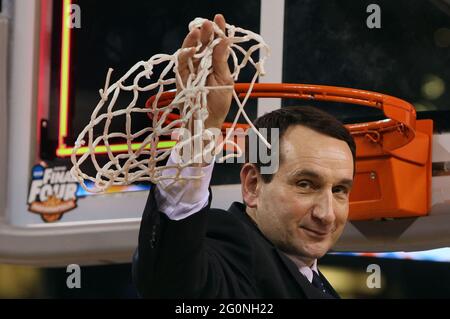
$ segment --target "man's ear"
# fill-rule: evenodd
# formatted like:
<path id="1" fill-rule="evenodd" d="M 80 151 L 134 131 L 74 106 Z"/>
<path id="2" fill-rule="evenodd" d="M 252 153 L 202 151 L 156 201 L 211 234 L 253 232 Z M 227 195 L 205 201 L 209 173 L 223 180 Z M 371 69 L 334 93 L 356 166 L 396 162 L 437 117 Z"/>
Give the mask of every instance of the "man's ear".
<path id="1" fill-rule="evenodd" d="M 242 194 L 244 202 L 247 206 L 251 208 L 255 208 L 257 204 L 257 200 L 259 191 L 259 183 L 262 183 L 259 172 L 257 168 L 254 164 L 245 163 L 241 169 L 240 174 L 241 183 L 242 187 Z"/>

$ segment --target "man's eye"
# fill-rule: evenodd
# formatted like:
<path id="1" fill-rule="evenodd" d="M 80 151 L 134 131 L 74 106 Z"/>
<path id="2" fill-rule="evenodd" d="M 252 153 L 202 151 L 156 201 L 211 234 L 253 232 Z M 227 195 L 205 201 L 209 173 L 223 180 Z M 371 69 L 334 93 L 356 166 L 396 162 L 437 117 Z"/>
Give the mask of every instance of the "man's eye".
<path id="1" fill-rule="evenodd" d="M 304 180 L 297 182 L 297 186 L 298 186 L 305 189 L 309 189 L 313 188 L 313 185 L 311 181 Z"/>
<path id="2" fill-rule="evenodd" d="M 333 193 L 344 194 L 348 194 L 348 192 L 349 192 L 347 188 L 345 187 L 337 186 L 339 187 L 334 187 L 333 189 Z"/>

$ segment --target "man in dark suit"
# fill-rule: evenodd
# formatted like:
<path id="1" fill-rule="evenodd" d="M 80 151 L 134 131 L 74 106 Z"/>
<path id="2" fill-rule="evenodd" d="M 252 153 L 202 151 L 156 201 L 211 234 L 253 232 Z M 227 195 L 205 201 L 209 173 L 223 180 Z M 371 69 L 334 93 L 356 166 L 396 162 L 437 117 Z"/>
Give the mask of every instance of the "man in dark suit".
<path id="1" fill-rule="evenodd" d="M 175 184 L 168 189 L 157 185 L 152 188 L 143 215 L 139 237 L 139 245 L 133 260 L 133 278 L 141 296 L 157 298 L 333 298 L 339 297 L 317 268 L 317 261 L 335 244 L 342 232 L 347 219 L 349 198 L 354 173 L 355 145 L 351 136 L 342 124 L 331 116 L 313 108 L 304 107 L 300 108 L 285 108 L 266 114 L 255 121 L 256 128 L 279 128 L 279 166 L 277 171 L 270 174 L 262 174 L 262 162 L 251 163 L 247 161 L 242 167 L 240 174 L 244 204 L 235 202 L 227 211 L 210 208 L 211 196 L 208 187 L 214 163 L 204 163 L 187 169 L 186 175 L 198 175 L 201 171 L 205 176 L 200 180 Z M 208 106 L 209 116 L 205 124 L 206 128 L 220 128 L 229 110 L 231 99 L 231 92 L 223 91 L 212 91 L 208 96 Z M 208 85 L 228 85 L 233 84 L 227 62 L 228 41 L 223 39 L 213 52 L 213 72 L 208 79 Z M 212 24 L 206 21 L 201 28 L 189 32 L 183 44 L 184 49 L 195 46 L 198 40 L 206 44 L 212 33 Z M 186 62 L 193 52 L 187 50 L 180 58 L 180 71 L 185 82 L 188 72 Z M 223 29 L 226 21 L 220 14 L 213 20 Z M 168 164 L 176 159 L 171 157 Z"/>

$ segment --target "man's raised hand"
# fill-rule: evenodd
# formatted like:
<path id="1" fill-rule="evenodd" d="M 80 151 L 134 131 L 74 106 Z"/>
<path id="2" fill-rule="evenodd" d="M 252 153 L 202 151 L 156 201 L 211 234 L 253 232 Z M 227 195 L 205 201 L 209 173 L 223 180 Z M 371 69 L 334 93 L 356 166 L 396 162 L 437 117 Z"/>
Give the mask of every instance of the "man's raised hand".
<path id="1" fill-rule="evenodd" d="M 214 33 L 213 29 L 213 25 L 211 21 L 206 20 L 200 28 L 193 29 L 186 37 L 183 43 L 182 48 L 186 49 L 190 48 L 190 50 L 183 51 L 179 56 L 179 72 L 184 85 L 186 85 L 187 80 L 190 73 L 188 62 L 191 57 L 196 73 L 198 64 L 198 59 L 193 58 L 200 40 L 201 46 L 200 53 L 208 43 Z M 231 86 L 234 84 L 228 64 L 229 49 L 230 43 L 227 38 L 222 38 L 220 42 L 214 47 L 212 57 L 212 73 L 208 76 L 206 86 Z M 232 89 L 225 89 L 223 90 L 210 90 L 207 99 L 207 107 L 209 115 L 205 122 L 205 128 L 218 128 L 220 129 L 229 111 L 232 97 Z M 214 22 L 221 30 L 225 32 L 225 19 L 220 13 L 214 16 Z"/>

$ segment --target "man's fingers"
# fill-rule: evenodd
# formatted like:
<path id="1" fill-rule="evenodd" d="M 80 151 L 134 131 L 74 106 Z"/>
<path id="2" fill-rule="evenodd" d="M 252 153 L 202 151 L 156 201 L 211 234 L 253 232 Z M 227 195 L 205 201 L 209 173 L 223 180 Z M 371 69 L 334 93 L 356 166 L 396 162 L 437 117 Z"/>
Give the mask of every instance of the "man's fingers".
<path id="1" fill-rule="evenodd" d="M 186 48 L 181 51 L 178 56 L 179 66 L 179 68 L 182 68 L 187 67 L 188 59 L 193 57 L 195 53 L 195 48 L 193 47 L 189 48 Z"/>
<path id="2" fill-rule="evenodd" d="M 195 48 L 201 40 L 202 46 L 200 53 L 209 42 L 214 33 L 213 23 L 207 20 L 203 22 L 201 27 L 193 30 L 188 34 L 184 40 L 182 47 L 184 50 L 180 53 L 178 58 L 179 64 L 178 68 L 183 82 L 185 84 L 190 72 L 188 65 L 189 59 L 193 59 L 194 69 L 197 68 L 198 61 L 194 61 L 193 57 L 196 51 Z M 229 49 L 230 43 L 229 39 L 225 38 L 220 41 L 218 45 L 215 46 L 212 57 L 214 73 L 225 82 L 232 82 L 228 65 Z M 220 14 L 216 14 L 214 18 L 214 22 L 221 30 L 225 32 L 226 25 L 225 18 Z M 191 48 L 188 51 L 187 48 Z"/>
<path id="3" fill-rule="evenodd" d="M 184 86 L 190 73 L 190 71 L 188 65 L 188 60 L 194 56 L 195 52 L 195 48 L 191 48 L 187 49 L 182 50 L 178 56 L 178 67 L 179 73 L 183 83 Z"/>
<path id="4" fill-rule="evenodd" d="M 208 44 L 211 37 L 213 33 L 213 26 L 211 22 L 212 21 L 206 20 L 202 25 L 200 32 L 201 31 L 200 39 L 201 38 L 202 45 L 205 46 Z"/>
<path id="5" fill-rule="evenodd" d="M 182 48 L 186 48 L 193 47 L 197 46 L 199 38 L 200 38 L 200 30 L 196 29 L 195 29 L 190 32 L 189 33 L 184 40 L 182 46 Z"/>
<path id="6" fill-rule="evenodd" d="M 232 82 L 230 75 L 230 72 L 228 64 L 229 50 L 229 39 L 222 39 L 221 41 L 214 49 L 212 59 L 213 57 L 213 65 L 214 73 L 220 78 L 226 82 Z"/>
<path id="7" fill-rule="evenodd" d="M 221 39 L 221 40 L 216 46 L 213 51 L 213 57 L 212 55 L 213 60 L 215 63 L 222 62 L 227 62 L 229 54 L 229 46 L 230 42 L 229 40 L 225 38 L 226 39 Z"/>
<path id="8" fill-rule="evenodd" d="M 216 14 L 214 18 L 214 21 L 219 27 L 223 32 L 225 32 L 226 24 L 225 19 L 222 14 Z"/>
<path id="9" fill-rule="evenodd" d="M 229 69 L 228 62 L 230 42 L 229 38 L 223 38 L 220 42 L 214 49 L 212 59 L 213 57 L 213 67 L 216 75 L 220 78 L 225 82 L 232 82 Z M 214 21 L 219 27 L 225 33 L 226 25 L 225 19 L 222 14 L 215 14 Z"/>

